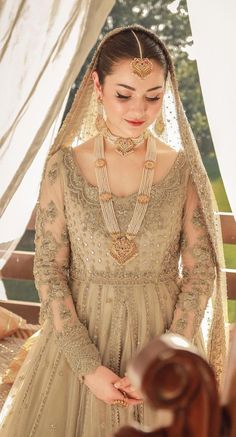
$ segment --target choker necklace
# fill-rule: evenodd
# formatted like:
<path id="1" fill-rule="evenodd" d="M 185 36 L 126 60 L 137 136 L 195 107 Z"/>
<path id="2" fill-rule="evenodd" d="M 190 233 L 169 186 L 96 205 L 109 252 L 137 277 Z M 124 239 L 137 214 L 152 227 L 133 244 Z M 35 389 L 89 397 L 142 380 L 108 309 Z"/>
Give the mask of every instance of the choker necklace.
<path id="1" fill-rule="evenodd" d="M 97 130 L 110 142 L 114 145 L 115 145 L 115 149 L 120 155 L 125 156 L 133 152 L 135 147 L 143 143 L 149 134 L 145 130 L 142 134 L 135 138 L 126 138 L 118 136 L 113 134 L 107 126 L 104 119 L 100 118 L 98 123 L 96 123 Z"/>
<path id="2" fill-rule="evenodd" d="M 157 150 L 155 138 L 151 135 L 148 135 L 147 147 L 140 185 L 139 188 L 133 215 L 129 224 L 126 232 L 122 234 L 115 214 L 111 192 L 108 177 L 107 166 L 104 151 L 104 137 L 100 134 L 95 138 L 94 147 L 94 151 L 96 159 L 95 164 L 95 170 L 99 194 L 99 199 L 106 227 L 111 237 L 110 248 L 110 255 L 114 258 L 117 263 L 121 265 L 126 263 L 138 255 L 138 249 L 135 240 L 136 235 L 139 230 L 147 209 L 150 198 L 150 194 L 153 180 Z"/>

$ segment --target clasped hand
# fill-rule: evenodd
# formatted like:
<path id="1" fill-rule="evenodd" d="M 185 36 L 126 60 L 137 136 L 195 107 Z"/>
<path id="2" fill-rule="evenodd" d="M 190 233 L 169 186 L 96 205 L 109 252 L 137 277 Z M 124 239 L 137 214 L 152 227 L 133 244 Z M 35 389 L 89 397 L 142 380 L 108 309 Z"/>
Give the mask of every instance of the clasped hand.
<path id="1" fill-rule="evenodd" d="M 85 375 L 84 382 L 85 384 L 90 390 L 98 399 L 102 400 L 106 403 L 112 405 L 114 401 L 119 399 L 121 400 L 125 400 L 128 405 L 135 405 L 143 402 L 142 395 L 134 388 L 130 382 L 128 377 L 126 376 L 122 378 L 116 375 L 113 371 L 106 367 L 101 365 L 97 367 L 93 373 Z"/>
<path id="2" fill-rule="evenodd" d="M 134 399 L 142 401 L 142 396 L 140 392 L 134 387 L 132 385 L 130 382 L 129 378 L 126 376 L 122 378 L 121 378 L 115 383 L 113 384 L 115 388 L 118 388 L 121 392 L 125 392 L 126 393 L 128 398 Z"/>

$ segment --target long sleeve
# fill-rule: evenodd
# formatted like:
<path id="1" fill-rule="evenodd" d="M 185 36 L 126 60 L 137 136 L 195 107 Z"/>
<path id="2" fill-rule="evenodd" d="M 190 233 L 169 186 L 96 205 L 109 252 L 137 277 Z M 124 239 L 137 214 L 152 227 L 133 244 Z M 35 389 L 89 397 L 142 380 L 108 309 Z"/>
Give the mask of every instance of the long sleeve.
<path id="1" fill-rule="evenodd" d="M 181 235 L 180 242 L 180 248 L 182 273 L 180 283 L 180 291 L 177 302 L 172 323 L 169 331 L 180 334 L 192 341 L 197 333 L 204 315 L 207 303 L 213 291 L 213 287 L 215 275 L 215 267 L 214 256 L 212 248 L 205 223 L 204 218 L 196 188 L 191 175 L 188 180 L 186 198 L 183 214 Z"/>
<path id="2" fill-rule="evenodd" d="M 80 381 L 83 381 L 83 376 L 95 370 L 101 363 L 100 355 L 96 347 L 90 338 L 86 328 L 80 321 L 77 315 L 68 282 L 69 277 L 70 245 L 65 216 L 64 207 L 63 184 L 62 175 L 60 169 L 61 150 L 49 159 L 44 174 L 41 186 L 39 198 L 37 205 L 36 222 L 35 249 L 34 270 L 35 284 L 38 291 L 41 303 L 40 318 L 40 324 L 47 320 L 52 325 L 54 336 L 59 348 L 62 350 L 72 370 L 77 374 Z"/>

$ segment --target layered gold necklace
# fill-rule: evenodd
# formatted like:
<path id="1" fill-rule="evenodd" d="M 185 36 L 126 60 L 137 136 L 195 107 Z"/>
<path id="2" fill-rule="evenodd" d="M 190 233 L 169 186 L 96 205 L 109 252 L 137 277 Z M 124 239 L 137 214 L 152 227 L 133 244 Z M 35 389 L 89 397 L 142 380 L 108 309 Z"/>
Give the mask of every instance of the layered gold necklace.
<path id="1" fill-rule="evenodd" d="M 99 199 L 106 227 L 111 237 L 110 248 L 109 247 L 110 253 L 117 263 L 121 265 L 126 263 L 138 255 L 138 250 L 135 238 L 139 230 L 147 209 L 150 198 L 150 194 L 153 181 L 157 151 L 155 138 L 151 135 L 148 135 L 146 152 L 142 175 L 133 215 L 125 233 L 122 233 L 119 227 L 115 212 L 108 178 L 107 165 L 104 150 L 104 136 L 100 134 L 95 138 L 94 151 L 96 159 L 95 164 L 95 170 L 99 194 Z"/>

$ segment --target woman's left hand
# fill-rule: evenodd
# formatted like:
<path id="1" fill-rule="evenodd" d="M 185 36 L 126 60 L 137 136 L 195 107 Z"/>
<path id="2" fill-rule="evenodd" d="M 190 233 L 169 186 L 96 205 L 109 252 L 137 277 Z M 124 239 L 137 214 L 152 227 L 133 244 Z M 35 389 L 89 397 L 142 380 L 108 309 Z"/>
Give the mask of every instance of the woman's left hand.
<path id="1" fill-rule="evenodd" d="M 142 400 L 142 394 L 134 387 L 132 385 L 128 377 L 126 376 L 125 376 L 115 383 L 113 385 L 120 390 L 125 392 L 129 398 L 137 399 Z"/>

